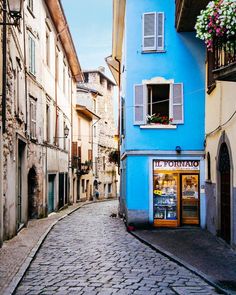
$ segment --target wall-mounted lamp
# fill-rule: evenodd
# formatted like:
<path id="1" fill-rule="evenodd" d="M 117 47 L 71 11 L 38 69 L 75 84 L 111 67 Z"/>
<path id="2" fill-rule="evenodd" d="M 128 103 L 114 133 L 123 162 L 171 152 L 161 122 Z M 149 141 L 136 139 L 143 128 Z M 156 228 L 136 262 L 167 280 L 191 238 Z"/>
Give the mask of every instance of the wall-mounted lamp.
<path id="1" fill-rule="evenodd" d="M 64 136 L 60 137 L 54 137 L 54 139 L 59 138 L 67 138 L 69 134 L 69 130 L 70 131 L 67 125 L 64 127 Z"/>
<path id="2" fill-rule="evenodd" d="M 9 14 L 13 19 L 14 21 L 14 25 L 17 25 L 19 20 L 21 17 L 21 13 L 22 5 L 23 1 L 21 0 L 8 0 Z"/>
<path id="3" fill-rule="evenodd" d="M 180 146 L 176 146 L 175 150 L 177 154 L 180 154 L 181 152 L 181 147 Z"/>

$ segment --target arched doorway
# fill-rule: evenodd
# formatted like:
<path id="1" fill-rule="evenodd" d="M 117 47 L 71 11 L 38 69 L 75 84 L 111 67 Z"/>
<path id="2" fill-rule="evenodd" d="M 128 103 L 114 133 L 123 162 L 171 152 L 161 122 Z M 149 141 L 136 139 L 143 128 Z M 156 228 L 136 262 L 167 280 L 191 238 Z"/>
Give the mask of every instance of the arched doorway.
<path id="1" fill-rule="evenodd" d="M 33 167 L 29 170 L 28 177 L 28 217 L 29 219 L 33 219 L 38 217 L 37 206 L 37 190 L 38 184 L 36 171 L 34 167 Z"/>
<path id="2" fill-rule="evenodd" d="M 220 216 L 221 220 L 220 227 L 220 236 L 228 243 L 230 243 L 231 237 L 231 205 L 230 207 L 231 199 L 231 183 L 230 162 L 230 158 L 228 148 L 226 144 L 227 143 L 222 143 L 221 148 L 220 146 L 219 160 L 220 182 Z"/>

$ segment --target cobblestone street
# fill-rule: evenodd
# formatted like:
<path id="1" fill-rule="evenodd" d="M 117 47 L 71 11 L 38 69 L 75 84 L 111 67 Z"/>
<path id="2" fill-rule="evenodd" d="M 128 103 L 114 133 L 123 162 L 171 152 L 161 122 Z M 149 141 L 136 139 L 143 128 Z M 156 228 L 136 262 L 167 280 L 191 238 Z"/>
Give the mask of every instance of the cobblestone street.
<path id="1" fill-rule="evenodd" d="M 126 231 L 122 221 L 118 218 L 111 218 L 110 214 L 117 211 L 117 201 L 109 201 L 111 202 L 96 203 L 85 206 L 60 222 L 55 226 L 47 237 L 15 293 L 19 295 L 32 294 L 86 294 L 90 295 L 97 294 L 141 294 L 145 295 L 160 294 L 178 294 L 182 295 L 193 294 L 219 294 L 214 288 L 197 276 L 141 243 Z"/>

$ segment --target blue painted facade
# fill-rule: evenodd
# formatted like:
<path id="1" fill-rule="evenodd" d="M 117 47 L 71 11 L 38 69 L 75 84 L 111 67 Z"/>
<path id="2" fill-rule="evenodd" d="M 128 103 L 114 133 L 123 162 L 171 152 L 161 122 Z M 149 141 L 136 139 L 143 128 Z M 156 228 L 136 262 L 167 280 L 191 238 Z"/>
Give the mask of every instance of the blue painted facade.
<path id="1" fill-rule="evenodd" d="M 205 45 L 195 37 L 195 33 L 178 33 L 175 28 L 175 0 L 126 0 L 125 28 L 123 45 L 122 70 L 122 96 L 124 100 L 124 130 L 121 142 L 121 210 L 126 216 L 128 223 L 137 223 L 144 224 L 153 222 L 152 165 L 154 159 L 191 160 L 200 160 L 200 187 L 204 182 L 204 155 L 205 81 Z M 149 80 L 156 77 L 160 77 L 166 80 L 172 80 L 176 83 L 183 83 L 184 119 L 183 124 L 176 124 L 176 129 L 146 129 L 139 125 L 134 125 L 134 85 L 141 84 L 143 80 Z M 143 13 L 164 12 L 164 52 L 142 52 L 142 21 Z M 202 185 L 200 206 L 200 226 L 205 227 L 205 200 L 204 187 Z M 176 146 L 180 146 L 182 151 L 179 155 L 175 152 Z"/>

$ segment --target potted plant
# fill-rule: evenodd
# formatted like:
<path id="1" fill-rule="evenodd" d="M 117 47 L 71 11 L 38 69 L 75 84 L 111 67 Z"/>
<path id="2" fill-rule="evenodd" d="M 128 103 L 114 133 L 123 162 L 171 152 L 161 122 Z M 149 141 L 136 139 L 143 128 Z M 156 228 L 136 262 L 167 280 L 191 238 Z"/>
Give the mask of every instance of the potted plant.
<path id="1" fill-rule="evenodd" d="M 197 21 L 195 27 L 197 33 L 196 36 L 204 41 L 209 51 L 213 51 L 213 41 L 218 38 L 226 44 L 226 50 L 231 50 L 231 44 L 233 39 L 235 43 L 236 29 L 236 0 L 213 0 L 207 5 L 206 9 L 202 10 L 200 14 L 197 18 Z"/>
<path id="2" fill-rule="evenodd" d="M 166 125 L 170 124 L 173 120 L 173 118 L 169 118 L 168 116 L 162 116 L 158 113 L 159 114 L 148 115 L 147 118 L 147 123 L 150 124 L 159 124 Z"/>

